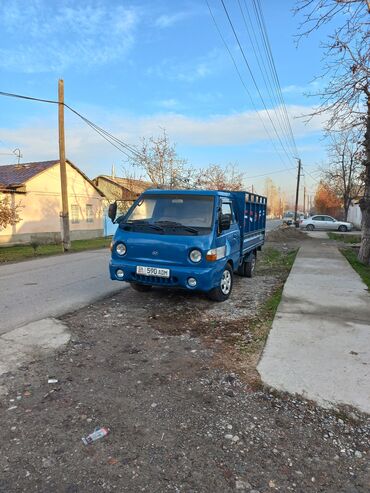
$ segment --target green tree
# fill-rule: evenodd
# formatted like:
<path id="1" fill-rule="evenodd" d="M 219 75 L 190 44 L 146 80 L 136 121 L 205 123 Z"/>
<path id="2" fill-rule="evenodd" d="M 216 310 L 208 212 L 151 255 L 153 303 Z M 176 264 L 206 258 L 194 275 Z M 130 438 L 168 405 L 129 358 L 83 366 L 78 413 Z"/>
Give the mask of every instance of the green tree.
<path id="1" fill-rule="evenodd" d="M 0 194 L 0 229 L 5 228 L 10 225 L 14 225 L 20 221 L 21 219 L 19 215 L 20 210 L 22 205 L 18 204 L 14 205 L 11 201 L 9 196 L 4 194 L 2 197 Z"/>

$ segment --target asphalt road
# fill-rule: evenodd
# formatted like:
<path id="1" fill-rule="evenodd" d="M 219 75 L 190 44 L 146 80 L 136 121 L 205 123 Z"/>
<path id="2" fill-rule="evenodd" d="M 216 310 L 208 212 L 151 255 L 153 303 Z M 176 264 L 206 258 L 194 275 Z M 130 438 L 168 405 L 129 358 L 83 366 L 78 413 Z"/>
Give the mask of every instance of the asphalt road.
<path id="1" fill-rule="evenodd" d="M 110 252 L 106 250 L 91 251 L 71 254 L 64 256 L 54 256 L 0 266 L 0 335 L 28 323 L 48 317 L 56 317 L 84 306 L 98 299 L 127 287 L 127 285 L 111 281 L 108 274 L 108 265 Z M 267 220 L 267 231 L 275 229 L 281 224 L 281 220 Z"/>
<path id="2" fill-rule="evenodd" d="M 84 306 L 98 299 L 121 289 L 127 285 L 109 280 L 108 265 L 110 252 L 105 249 L 71 254 L 64 256 L 54 256 L 0 266 L 0 335 L 27 323 L 49 317 L 56 317 Z"/>
<path id="3" fill-rule="evenodd" d="M 281 224 L 282 226 L 282 220 L 280 219 L 270 219 L 272 220 L 267 220 L 266 225 L 266 229 L 267 231 L 271 231 L 278 228 Z"/>

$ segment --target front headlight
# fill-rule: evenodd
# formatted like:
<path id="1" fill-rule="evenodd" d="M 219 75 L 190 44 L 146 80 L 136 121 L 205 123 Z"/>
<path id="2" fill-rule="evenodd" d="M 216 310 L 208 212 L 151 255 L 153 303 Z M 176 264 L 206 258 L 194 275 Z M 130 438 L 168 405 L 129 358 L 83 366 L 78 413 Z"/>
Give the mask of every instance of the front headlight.
<path id="1" fill-rule="evenodd" d="M 189 257 L 192 262 L 197 263 L 201 261 L 202 257 L 202 253 L 198 250 L 197 251 L 196 249 L 191 251 Z"/>
<path id="2" fill-rule="evenodd" d="M 125 255 L 127 250 L 126 245 L 122 243 L 118 243 L 116 246 L 116 251 L 118 255 L 123 256 Z"/>

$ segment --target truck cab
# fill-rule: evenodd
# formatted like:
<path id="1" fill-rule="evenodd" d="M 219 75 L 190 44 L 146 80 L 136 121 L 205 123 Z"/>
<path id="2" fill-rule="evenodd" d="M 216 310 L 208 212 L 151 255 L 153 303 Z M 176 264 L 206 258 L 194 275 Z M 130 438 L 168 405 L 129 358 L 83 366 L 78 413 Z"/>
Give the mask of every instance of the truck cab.
<path id="1" fill-rule="evenodd" d="M 179 288 L 206 292 L 210 298 L 216 301 L 225 301 L 231 294 L 234 274 L 250 277 L 254 270 L 257 252 L 263 245 L 265 236 L 266 198 L 246 192 L 206 191 L 194 190 L 147 190 L 136 201 L 126 214 L 115 220 L 119 224 L 111 245 L 110 275 L 112 280 L 129 282 L 136 291 L 148 291 L 154 286 Z M 113 213 L 110 218 L 115 219 Z"/>

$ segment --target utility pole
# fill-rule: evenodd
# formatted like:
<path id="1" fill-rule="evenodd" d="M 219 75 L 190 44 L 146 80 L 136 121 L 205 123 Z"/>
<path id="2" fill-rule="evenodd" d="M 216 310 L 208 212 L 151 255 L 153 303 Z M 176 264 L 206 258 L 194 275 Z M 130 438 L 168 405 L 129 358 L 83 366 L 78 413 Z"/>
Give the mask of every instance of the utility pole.
<path id="1" fill-rule="evenodd" d="M 62 208 L 61 217 L 62 241 L 63 251 L 68 251 L 70 247 L 69 212 L 68 207 L 68 200 L 67 177 L 66 167 L 65 144 L 64 117 L 64 82 L 61 78 L 58 82 L 58 116 L 59 138 L 59 154 L 60 168 L 61 186 Z"/>
<path id="2" fill-rule="evenodd" d="M 301 171 L 301 159 L 298 159 L 298 164 L 297 181 L 296 194 L 295 205 L 295 209 L 294 222 L 296 227 L 300 226 L 299 225 L 297 218 L 299 194 L 300 179 Z"/>
<path id="3" fill-rule="evenodd" d="M 282 203 L 281 190 L 279 186 L 278 188 L 279 205 L 278 214 L 278 216 L 281 220 L 283 214 L 282 209 Z"/>
<path id="4" fill-rule="evenodd" d="M 303 213 L 306 214 L 306 186 L 304 186 L 304 194 L 303 209 Z"/>

